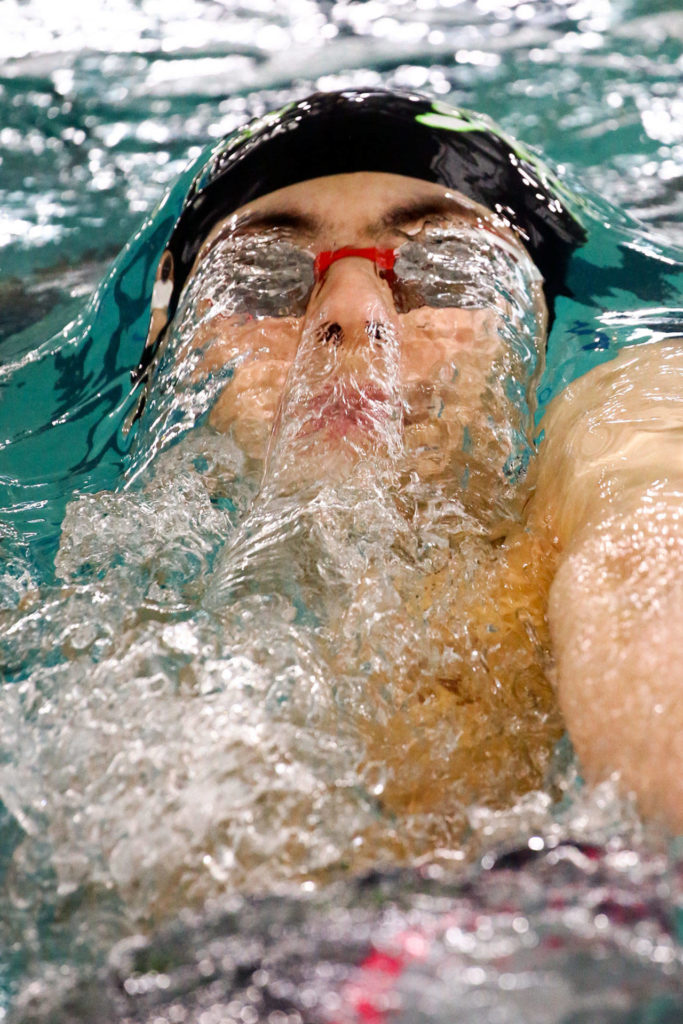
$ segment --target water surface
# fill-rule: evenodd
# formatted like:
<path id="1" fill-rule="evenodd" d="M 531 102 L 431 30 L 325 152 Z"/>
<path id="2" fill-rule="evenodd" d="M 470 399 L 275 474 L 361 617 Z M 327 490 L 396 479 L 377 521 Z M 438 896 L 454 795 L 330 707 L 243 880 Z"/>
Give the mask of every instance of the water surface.
<path id="1" fill-rule="evenodd" d="M 66 7 L 6 0 L 3 6 L 0 155 L 0 285 L 3 554 L 2 868 L 4 1000 L 27 1019 L 69 1019 L 61 993 L 83 987 L 75 1019 L 268 1021 L 535 1020 L 673 1021 L 680 1012 L 676 849 L 608 786 L 585 792 L 558 724 L 544 668 L 548 653 L 541 615 L 534 608 L 506 651 L 525 665 L 524 686 L 512 695 L 485 690 L 494 667 L 471 658 L 479 640 L 446 620 L 406 620 L 389 587 L 378 605 L 378 584 L 388 574 L 410 605 L 411 575 L 429 565 L 438 607 L 444 536 L 459 536 L 455 554 L 499 613 L 490 541 L 462 508 L 444 500 L 422 524 L 394 502 L 391 480 L 352 474 L 325 494 L 326 516 L 317 532 L 290 530 L 290 547 L 268 544 L 267 506 L 253 506 L 259 479 L 240 452 L 200 425 L 167 450 L 127 488 L 121 488 L 130 443 L 120 429 L 132 402 L 128 372 L 139 356 L 140 335 L 101 329 L 124 306 L 131 322 L 141 315 L 146 267 L 123 295 L 104 289 L 98 330 L 84 302 L 124 243 L 200 148 L 250 117 L 314 89 L 369 84 L 415 88 L 487 113 L 565 170 L 584 203 L 592 241 L 572 267 L 573 300 L 561 300 L 538 397 L 541 406 L 568 380 L 628 344 L 680 331 L 683 14 L 675 3 L 436 2 L 298 3 L 131 3 Z M 503 769 L 487 775 L 488 799 L 474 799 L 465 755 L 446 715 L 415 688 L 387 694 L 381 677 L 400 663 L 412 680 L 415 650 L 441 630 L 440 656 L 469 661 L 468 692 L 488 693 L 480 715 L 461 700 L 476 753 L 496 740 Z M 335 603 L 310 618 L 310 566 L 322 562 Z M 416 799 L 439 758 L 419 759 L 424 747 L 449 754 L 435 805 Z M 279 526 L 319 521 L 320 494 L 302 508 L 276 507 Z M 379 865 L 406 873 L 360 887 L 350 875 Z M 274 601 L 263 584 L 294 564 L 301 569 Z M 502 846 L 531 850 L 496 870 L 490 851 Z M 393 748 L 377 725 L 393 718 L 404 732 Z M 606 846 L 607 854 L 558 846 L 564 838 Z M 363 986 L 386 994 L 385 1004 L 362 1001 Z M 335 622 L 336 649 L 324 621 L 343 606 Z M 515 539 L 504 553 L 514 578 Z M 288 897 L 258 898 L 284 884 Z M 143 929 L 151 938 L 116 947 Z M 173 924 L 182 907 L 198 916 Z M 374 524 L 360 544 L 358 522 Z"/>

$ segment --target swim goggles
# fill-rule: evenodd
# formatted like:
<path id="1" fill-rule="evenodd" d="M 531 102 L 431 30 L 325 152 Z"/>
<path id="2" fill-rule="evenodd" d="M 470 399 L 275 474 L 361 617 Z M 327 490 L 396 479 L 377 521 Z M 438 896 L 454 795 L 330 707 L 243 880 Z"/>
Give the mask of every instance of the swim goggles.
<path id="1" fill-rule="evenodd" d="M 421 307 L 494 309 L 523 315 L 531 300 L 531 286 L 542 281 L 541 275 L 522 247 L 485 228 L 447 225 L 428 225 L 395 249 L 345 247 L 315 254 L 273 231 L 218 238 L 208 245 L 182 294 L 176 320 L 181 331 L 190 308 L 201 300 L 209 318 L 220 314 L 251 319 L 304 316 L 314 288 L 334 263 L 347 258 L 362 258 L 372 263 L 390 288 L 397 313 L 404 314 Z"/>
<path id="2" fill-rule="evenodd" d="M 562 289 L 569 255 L 587 239 L 577 213 L 580 204 L 538 158 L 485 117 L 416 94 L 369 89 L 314 94 L 270 113 L 219 141 L 194 178 L 163 254 L 173 274 L 156 282 L 151 326 L 138 366 L 131 374 L 134 384 L 145 385 L 163 338 L 174 320 L 199 250 L 216 224 L 243 205 L 280 188 L 317 177 L 360 171 L 380 171 L 410 176 L 453 188 L 502 217 L 523 241 L 529 255 L 542 274 L 546 301 L 551 317 L 554 296 Z M 397 257 L 393 270 L 399 279 L 413 280 L 405 275 Z M 136 414 L 137 419 L 145 403 L 143 393 Z"/>
<path id="3" fill-rule="evenodd" d="M 454 189 L 503 218 L 521 239 L 543 277 L 548 308 L 562 285 L 569 253 L 586 238 L 576 213 L 578 201 L 534 154 L 510 137 L 486 117 L 418 95 L 377 89 L 351 90 L 314 94 L 271 113 L 219 141 L 192 183 L 166 248 L 173 258 L 173 286 L 167 316 L 173 318 L 181 292 L 203 244 L 214 226 L 234 211 L 258 198 L 295 183 L 329 175 L 365 171 L 387 172 L 416 178 Z"/>

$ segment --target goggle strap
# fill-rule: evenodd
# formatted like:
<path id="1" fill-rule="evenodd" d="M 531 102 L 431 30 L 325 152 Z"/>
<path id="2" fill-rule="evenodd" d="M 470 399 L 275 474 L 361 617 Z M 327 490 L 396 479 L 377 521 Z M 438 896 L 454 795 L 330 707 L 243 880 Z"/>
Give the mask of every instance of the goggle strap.
<path id="1" fill-rule="evenodd" d="M 331 265 L 338 260 L 353 257 L 367 259 L 374 263 L 382 270 L 389 271 L 393 270 L 396 257 L 395 249 L 357 248 L 348 246 L 332 251 L 321 252 L 315 257 L 314 272 L 316 281 L 320 281 Z"/>

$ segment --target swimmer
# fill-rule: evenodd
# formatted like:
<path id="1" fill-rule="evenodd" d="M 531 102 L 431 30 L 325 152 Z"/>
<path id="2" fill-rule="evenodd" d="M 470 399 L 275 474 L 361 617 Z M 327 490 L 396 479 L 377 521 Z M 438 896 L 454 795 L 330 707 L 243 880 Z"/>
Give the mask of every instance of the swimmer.
<path id="1" fill-rule="evenodd" d="M 673 341 L 634 347 L 573 383 L 552 405 L 542 424 L 546 438 L 533 460 L 534 389 L 541 371 L 549 321 L 572 252 L 585 238 L 560 185 L 488 123 L 419 97 L 381 92 L 345 92 L 302 99 L 223 142 L 195 179 L 159 262 L 146 347 L 135 375 L 140 395 L 138 416 L 152 400 L 163 360 L 175 368 L 177 386 L 195 387 L 228 366 L 230 381 L 217 391 L 208 418 L 215 430 L 231 434 L 248 459 L 264 464 L 264 486 L 283 494 L 325 478 L 341 479 L 369 457 L 399 468 L 402 486 L 417 479 L 458 498 L 460 509 L 492 543 L 506 543 L 507 570 L 527 578 L 510 619 L 531 608 L 541 630 L 547 606 L 558 701 L 586 778 L 595 783 L 615 773 L 646 814 L 683 828 L 683 653 L 679 621 L 683 612 L 682 433 L 683 349 Z M 424 615 L 435 601 L 455 612 L 459 583 L 446 567 L 412 598 L 413 609 Z M 546 562 L 518 553 L 534 549 Z"/>

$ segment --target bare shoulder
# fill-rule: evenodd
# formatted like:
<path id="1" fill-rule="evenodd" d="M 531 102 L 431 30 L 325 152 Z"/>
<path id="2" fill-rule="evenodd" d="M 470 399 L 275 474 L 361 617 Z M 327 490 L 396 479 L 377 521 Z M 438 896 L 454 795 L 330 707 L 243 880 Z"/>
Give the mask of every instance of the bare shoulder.
<path id="1" fill-rule="evenodd" d="M 583 525 L 592 525 L 608 516 L 617 507 L 624 511 L 634 495 L 641 496 L 645 488 L 673 486 L 678 494 L 683 482 L 683 337 L 626 347 L 612 360 L 599 366 L 570 384 L 551 404 L 543 420 L 544 439 L 539 451 L 539 478 L 532 510 L 532 516 L 546 520 L 563 546 Z"/>
<path id="2" fill-rule="evenodd" d="M 543 422 L 548 427 L 560 417 L 566 417 L 571 411 L 580 415 L 584 412 L 600 406 L 609 398 L 618 406 L 626 407 L 639 405 L 642 401 L 667 397 L 678 397 L 679 401 L 683 401 L 680 387 L 683 370 L 683 336 L 629 346 L 622 349 L 615 358 L 594 368 L 571 383 L 551 404 Z M 657 393 L 653 396 L 652 389 L 657 388 Z"/>

